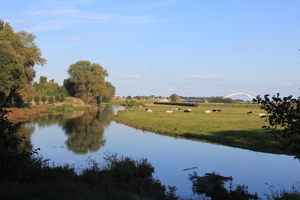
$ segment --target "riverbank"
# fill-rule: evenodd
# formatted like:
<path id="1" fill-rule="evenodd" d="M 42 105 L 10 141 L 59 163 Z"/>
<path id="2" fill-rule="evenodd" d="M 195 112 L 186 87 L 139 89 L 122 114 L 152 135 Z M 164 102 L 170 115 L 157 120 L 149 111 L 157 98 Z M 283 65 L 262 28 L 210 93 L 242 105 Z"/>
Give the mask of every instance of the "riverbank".
<path id="1" fill-rule="evenodd" d="M 217 144 L 263 152 L 270 153 L 284 154 L 291 155 L 291 152 L 282 152 L 280 149 L 280 141 L 274 139 L 272 135 L 267 133 L 267 130 L 260 128 L 267 123 L 264 118 L 262 118 L 257 114 L 265 112 L 258 107 L 252 106 L 235 107 L 222 105 L 202 104 L 198 107 L 189 107 L 192 111 L 188 113 L 182 111 L 189 108 L 180 106 L 181 110 L 170 113 L 166 113 L 167 110 L 171 110 L 174 106 L 155 105 L 148 103 L 147 106 L 142 108 L 134 107 L 129 108 L 124 111 L 119 111 L 114 119 L 118 122 L 141 130 L 169 136 L 183 138 Z M 220 110 L 221 111 L 207 114 L 203 111 L 208 110 L 215 110 Z M 145 108 L 152 109 L 152 113 L 146 112 Z M 247 114 L 250 110 L 253 114 Z"/>
<path id="2" fill-rule="evenodd" d="M 46 104 L 34 105 L 34 103 L 31 105 L 27 107 L 21 108 L 2 108 L 4 109 L 8 111 L 9 111 L 7 115 L 8 118 L 10 122 L 15 123 L 28 121 L 30 120 L 39 118 L 44 116 L 45 115 L 54 112 L 50 110 L 49 107 L 61 107 L 65 105 L 70 105 L 75 108 L 82 107 L 82 109 L 89 107 L 91 107 L 90 105 L 86 105 L 81 99 L 73 97 L 66 97 L 64 102 L 58 102 L 51 104 Z"/>

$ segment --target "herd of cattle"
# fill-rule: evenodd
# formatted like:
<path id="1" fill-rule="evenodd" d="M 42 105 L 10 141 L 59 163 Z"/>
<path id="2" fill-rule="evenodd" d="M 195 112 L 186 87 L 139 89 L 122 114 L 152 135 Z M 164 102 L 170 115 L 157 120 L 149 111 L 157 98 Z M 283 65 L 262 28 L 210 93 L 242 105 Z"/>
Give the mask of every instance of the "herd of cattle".
<path id="1" fill-rule="evenodd" d="M 215 109 L 211 110 L 205 110 L 204 113 L 208 114 L 214 112 L 221 112 L 221 110 L 219 109 Z M 182 109 L 180 108 L 172 108 L 172 110 L 167 110 L 166 113 L 173 113 L 173 111 L 178 111 Z M 257 114 L 261 117 L 265 117 L 266 115 L 267 114 L 259 113 Z M 146 108 L 146 110 L 144 111 L 152 113 L 154 111 L 150 110 L 152 109 Z M 187 110 L 183 110 L 183 112 L 190 113 L 191 111 L 191 109 L 185 109 Z M 247 112 L 247 114 L 252 114 L 252 111 L 248 111 L 250 112 Z"/>

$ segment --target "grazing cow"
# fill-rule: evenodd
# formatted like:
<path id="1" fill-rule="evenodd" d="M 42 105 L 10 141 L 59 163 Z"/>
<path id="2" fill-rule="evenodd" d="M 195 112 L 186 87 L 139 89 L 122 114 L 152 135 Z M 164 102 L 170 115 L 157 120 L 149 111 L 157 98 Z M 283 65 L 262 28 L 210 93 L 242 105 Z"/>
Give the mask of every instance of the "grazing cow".
<path id="1" fill-rule="evenodd" d="M 183 111 L 189 113 L 192 111 L 189 109 L 185 110 Z"/>
<path id="2" fill-rule="evenodd" d="M 182 110 L 179 108 L 172 108 L 172 110 Z"/>
<path id="3" fill-rule="evenodd" d="M 248 111 L 250 112 L 247 112 L 247 114 L 252 114 L 252 111 Z"/>
<path id="4" fill-rule="evenodd" d="M 212 110 L 207 110 L 203 112 L 206 113 L 207 113 L 207 114 L 212 112 L 210 111 Z"/>
<path id="5" fill-rule="evenodd" d="M 221 112 L 220 108 L 219 110 L 215 109 L 214 109 L 213 108 L 213 112 Z"/>
<path id="6" fill-rule="evenodd" d="M 172 113 L 174 111 L 172 110 L 168 110 L 170 111 L 166 111 L 166 113 Z"/>
<path id="7" fill-rule="evenodd" d="M 146 107 L 146 112 L 151 112 L 152 114 L 152 110 L 147 108 Z"/>
<path id="8" fill-rule="evenodd" d="M 261 117 L 265 117 L 267 115 L 262 113 L 261 113 L 257 114 Z"/>

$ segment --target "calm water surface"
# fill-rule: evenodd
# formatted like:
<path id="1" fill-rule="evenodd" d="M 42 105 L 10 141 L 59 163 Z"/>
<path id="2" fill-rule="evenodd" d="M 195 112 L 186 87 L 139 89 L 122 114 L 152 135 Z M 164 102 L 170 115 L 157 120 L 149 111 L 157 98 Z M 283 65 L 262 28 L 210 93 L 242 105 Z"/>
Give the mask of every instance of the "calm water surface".
<path id="1" fill-rule="evenodd" d="M 88 167 L 87 158 L 93 158 L 100 162 L 106 152 L 116 153 L 120 156 L 128 156 L 135 159 L 146 158 L 155 168 L 154 178 L 158 178 L 163 184 L 177 187 L 177 194 L 181 196 L 190 197 L 192 194 L 191 183 L 188 179 L 188 175 L 196 171 L 200 177 L 206 173 L 215 172 L 221 175 L 233 177 L 233 184 L 244 184 L 248 186 L 248 190 L 252 193 L 257 192 L 260 198 L 265 198 L 264 193 L 270 194 L 270 185 L 273 191 L 284 189 L 290 189 L 292 185 L 299 181 L 300 163 L 294 160 L 292 156 L 279 155 L 255 152 L 252 151 L 200 142 L 163 136 L 149 132 L 144 132 L 109 120 L 106 116 L 115 114 L 121 107 L 115 107 L 111 108 L 107 108 L 97 113 L 79 113 L 77 117 L 71 117 L 71 114 L 67 115 L 52 116 L 32 122 L 22 124 L 23 128 L 30 130 L 28 148 L 41 148 L 39 154 L 44 158 L 49 158 L 55 164 L 74 164 L 75 168 L 84 168 Z M 182 169 L 198 167 L 194 169 L 185 171 Z"/>

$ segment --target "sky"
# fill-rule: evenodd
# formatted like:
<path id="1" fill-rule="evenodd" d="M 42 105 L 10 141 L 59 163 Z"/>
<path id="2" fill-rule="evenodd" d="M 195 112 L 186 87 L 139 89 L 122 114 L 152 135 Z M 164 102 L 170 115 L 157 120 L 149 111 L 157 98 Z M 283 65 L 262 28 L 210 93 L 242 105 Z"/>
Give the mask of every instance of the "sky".
<path id="1" fill-rule="evenodd" d="M 198 97 L 224 96 L 234 93 L 245 93 L 253 96 L 269 94 L 272 96 L 278 93 L 282 96 L 292 95 L 296 97 L 300 96 L 300 21 L 300 0 L 181 0 L 28 0 L 24 1 L 14 0 L 7 1 L 1 0 L 0 19 L 9 23 L 15 31 L 24 30 L 36 36 L 35 42 L 42 52 L 42 57 L 48 61 L 44 66 L 35 66 L 36 76 L 35 81 L 39 82 L 40 76 L 46 76 L 49 80 L 53 79 L 62 86 L 64 79 L 70 78 L 67 72 L 70 65 L 83 60 L 99 64 L 108 71 L 109 75 L 106 80 L 116 87 L 116 96 L 132 96 L 151 95 L 167 97 L 173 94 L 177 94 L 181 96 Z M 242 95 L 235 95 L 230 98 L 245 99 L 249 98 Z"/>

